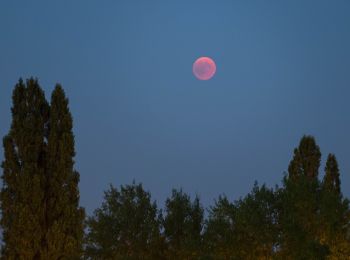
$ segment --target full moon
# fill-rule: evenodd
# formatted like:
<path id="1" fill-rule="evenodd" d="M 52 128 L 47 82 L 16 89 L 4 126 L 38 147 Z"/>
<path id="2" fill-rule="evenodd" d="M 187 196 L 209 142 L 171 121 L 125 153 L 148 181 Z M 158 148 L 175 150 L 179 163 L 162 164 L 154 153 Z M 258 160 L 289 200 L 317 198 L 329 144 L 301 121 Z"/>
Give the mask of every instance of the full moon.
<path id="1" fill-rule="evenodd" d="M 200 57 L 194 62 L 193 67 L 193 72 L 196 77 L 200 80 L 208 80 L 213 77 L 216 71 L 216 65 L 214 61 L 210 58 L 208 57 Z"/>

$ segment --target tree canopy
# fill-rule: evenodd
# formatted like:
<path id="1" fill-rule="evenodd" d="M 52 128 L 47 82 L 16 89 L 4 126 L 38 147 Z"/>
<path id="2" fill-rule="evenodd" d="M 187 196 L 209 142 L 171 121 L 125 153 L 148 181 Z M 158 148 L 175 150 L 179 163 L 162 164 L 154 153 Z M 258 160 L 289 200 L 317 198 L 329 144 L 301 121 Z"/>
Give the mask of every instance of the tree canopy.
<path id="1" fill-rule="evenodd" d="M 170 197 L 166 199 L 163 211 L 157 217 L 153 213 L 154 223 L 158 220 L 158 231 L 157 235 L 159 258 L 170 259 L 346 259 L 350 256 L 350 220 L 349 201 L 343 197 L 340 187 L 340 173 L 336 157 L 332 154 L 328 155 L 323 180 L 319 179 L 319 168 L 321 161 L 321 150 L 312 136 L 304 136 L 295 150 L 293 157 L 288 168 L 288 173 L 282 180 L 282 186 L 271 189 L 263 185 L 255 183 L 250 193 L 236 201 L 231 201 L 224 195 L 219 196 L 214 205 L 210 207 L 206 218 L 198 195 L 192 200 L 190 196 L 182 190 L 173 190 Z M 129 230 L 129 225 L 142 214 L 146 217 L 147 213 L 138 213 L 117 215 L 107 221 L 97 217 L 101 213 L 101 208 L 95 212 L 95 218 L 89 225 L 91 229 L 86 237 L 99 236 L 105 242 L 106 248 L 100 250 L 106 252 L 117 248 L 118 239 L 104 233 L 109 231 L 112 226 L 123 226 Z M 121 200 L 118 192 L 109 192 L 102 207 L 104 212 L 110 214 L 109 206 L 112 199 L 120 201 L 113 209 L 121 209 L 130 205 L 129 200 Z M 147 253 L 139 253 L 133 256 L 140 260 Z M 130 217 L 128 224 L 120 224 L 120 221 Z M 125 258 L 130 255 L 124 253 L 120 258 Z M 116 250 L 120 253 L 126 250 Z M 158 208 L 154 204 L 154 211 Z M 88 241 L 88 246 L 93 245 Z M 112 234 L 118 234 L 118 230 Z"/>
<path id="2" fill-rule="evenodd" d="M 194 259 L 350 259 L 350 219 L 349 200 L 343 196 L 341 189 L 341 173 L 336 156 L 330 153 L 326 159 L 324 172 L 320 173 L 321 151 L 313 136 L 303 136 L 295 149 L 286 173 L 283 177 L 281 185 L 273 188 L 255 183 L 249 194 L 233 201 L 221 194 L 209 208 L 204 208 L 198 195 L 193 198 L 181 189 L 173 189 L 162 208 L 152 198 L 150 192 L 145 190 L 141 183 L 122 185 L 118 188 L 112 185 L 105 191 L 102 205 L 86 218 L 83 208 L 79 206 L 79 174 L 74 168 L 75 148 L 73 130 L 73 119 L 69 109 L 69 103 L 62 86 L 56 84 L 49 103 L 36 79 L 30 78 L 25 82 L 20 79 L 13 90 L 12 122 L 8 134 L 3 138 L 4 156 L 0 198 L 2 241 L 1 259 Z"/>
<path id="3" fill-rule="evenodd" d="M 36 79 L 31 78 L 24 82 L 20 79 L 13 90 L 12 123 L 9 133 L 4 137 L 3 142 L 5 154 L 3 163 L 2 188 L 0 193 L 1 209 L 2 218 L 0 223 L 3 231 L 3 239 L 2 256 L 7 259 L 58 259 L 65 258 L 74 259 L 81 257 L 82 247 L 84 211 L 79 205 L 79 192 L 78 188 L 79 174 L 74 169 L 74 137 L 72 131 L 72 118 L 68 106 L 68 101 L 61 86 L 57 85 L 52 93 L 51 104 L 46 101 L 44 93 Z"/>

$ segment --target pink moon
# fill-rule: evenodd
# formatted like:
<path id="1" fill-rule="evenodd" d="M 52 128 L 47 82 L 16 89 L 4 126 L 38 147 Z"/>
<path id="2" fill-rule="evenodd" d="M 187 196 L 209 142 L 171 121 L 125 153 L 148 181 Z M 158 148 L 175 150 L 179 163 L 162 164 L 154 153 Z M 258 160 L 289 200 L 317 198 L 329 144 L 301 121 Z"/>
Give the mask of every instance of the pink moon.
<path id="1" fill-rule="evenodd" d="M 207 57 L 200 57 L 194 62 L 193 67 L 193 72 L 196 77 L 200 80 L 207 80 L 211 79 L 214 75 L 216 71 L 216 65 L 214 61 L 211 58 Z"/>

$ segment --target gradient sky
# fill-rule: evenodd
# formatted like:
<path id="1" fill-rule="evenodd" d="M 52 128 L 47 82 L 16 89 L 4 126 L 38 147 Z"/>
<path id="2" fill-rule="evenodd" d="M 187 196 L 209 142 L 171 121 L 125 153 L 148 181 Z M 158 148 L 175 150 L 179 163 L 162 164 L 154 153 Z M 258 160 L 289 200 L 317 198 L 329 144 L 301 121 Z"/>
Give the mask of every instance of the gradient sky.
<path id="1" fill-rule="evenodd" d="M 37 76 L 48 98 L 56 82 L 62 83 L 70 100 L 76 138 L 76 167 L 80 172 L 81 204 L 90 212 L 100 205 L 104 191 L 110 183 L 117 185 L 131 183 L 133 179 L 144 184 L 161 206 L 173 187 L 182 187 L 187 193 L 200 195 L 206 207 L 219 195 L 225 193 L 232 201 L 249 192 L 255 180 L 272 186 L 279 184 L 288 166 L 294 148 L 305 133 L 315 136 L 323 154 L 322 176 L 326 156 L 330 152 L 335 153 L 340 165 L 343 194 L 350 197 L 350 116 L 350 0 L 330 1 L 223 1 L 157 0 L 119 1 L 40 1 L 0 1 L 0 135 L 4 136 L 9 128 L 12 89 L 20 77 Z M 199 81 L 192 75 L 192 63 L 200 56 L 210 56 L 216 61 L 217 74 L 210 81 Z M 1 146 L 0 161 L 4 160 Z"/>

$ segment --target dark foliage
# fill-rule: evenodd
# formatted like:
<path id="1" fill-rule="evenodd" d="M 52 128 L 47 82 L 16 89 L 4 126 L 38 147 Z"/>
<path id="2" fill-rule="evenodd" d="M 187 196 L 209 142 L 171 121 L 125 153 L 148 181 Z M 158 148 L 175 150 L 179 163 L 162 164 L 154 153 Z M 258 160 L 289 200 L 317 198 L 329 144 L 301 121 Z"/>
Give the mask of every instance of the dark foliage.
<path id="1" fill-rule="evenodd" d="M 45 96 L 36 79 L 30 78 L 25 84 L 21 79 L 15 87 L 13 94 L 12 123 L 9 133 L 4 137 L 3 142 L 5 153 L 5 158 L 2 164 L 3 172 L 2 178 L 3 183 L 0 195 L 2 216 L 1 225 L 3 232 L 3 238 L 2 257 L 6 259 L 42 259 L 79 258 L 82 252 L 83 225 L 84 211 L 79 206 L 79 193 L 78 189 L 79 175 L 73 168 L 74 164 L 74 137 L 72 133 L 72 118 L 68 108 L 68 101 L 61 87 L 57 85 L 53 93 L 50 105 L 46 100 Z"/>
<path id="2" fill-rule="evenodd" d="M 220 196 L 208 210 L 207 219 L 198 196 L 193 199 L 181 190 L 173 190 L 171 196 L 166 200 L 163 211 L 159 210 L 155 202 L 141 184 L 132 184 L 116 188 L 112 186 L 106 191 L 102 205 L 86 220 L 87 228 L 83 247 L 84 211 L 79 205 L 78 174 L 74 169 L 74 137 L 72 132 L 73 122 L 68 106 L 68 101 L 61 86 L 56 85 L 49 104 L 36 79 L 29 79 L 25 84 L 21 79 L 13 91 L 12 124 L 9 132 L 3 139 L 5 158 L 2 164 L 3 172 L 2 176 L 3 184 L 0 194 L 1 210 L 1 225 L 3 233 L 2 259 L 78 259 L 82 257 L 91 259 L 350 259 L 350 218 L 349 201 L 342 196 L 339 166 L 335 155 L 329 153 L 322 182 L 318 177 L 321 158 L 320 148 L 312 136 L 304 136 L 295 150 L 288 168 L 288 173 L 283 179 L 281 187 L 270 189 L 264 185 L 260 186 L 256 183 L 250 193 L 232 203 L 226 196 Z"/>
<path id="3" fill-rule="evenodd" d="M 105 196 L 104 201 L 101 207 L 95 211 L 93 216 L 89 218 L 87 222 L 89 229 L 86 239 L 87 243 L 86 250 L 86 257 L 93 259 L 154 259 L 159 257 L 162 251 L 162 243 L 159 230 L 160 222 L 160 217 L 155 202 L 151 202 L 150 194 L 144 190 L 141 184 L 137 185 L 133 183 L 133 185 L 121 186 L 119 190 L 111 186 L 109 190 L 105 192 Z"/>
<path id="4" fill-rule="evenodd" d="M 220 196 L 214 206 L 210 207 L 208 218 L 204 221 L 204 211 L 197 196 L 192 202 L 189 195 L 180 190 L 174 190 L 165 203 L 164 215 L 155 229 L 159 230 L 156 236 L 158 242 L 147 246 L 147 248 L 157 248 L 157 258 L 172 259 L 347 259 L 350 255 L 349 225 L 350 219 L 349 202 L 341 195 L 338 163 L 334 155 L 328 156 L 325 172 L 325 176 L 322 182 L 318 179 L 321 156 L 320 150 L 312 136 L 304 136 L 295 150 L 289 168 L 289 174 L 284 177 L 281 188 L 269 189 L 264 185 L 260 186 L 256 183 L 250 193 L 237 201 L 231 202 L 224 196 Z M 89 223 L 90 229 L 88 237 L 97 236 L 105 242 L 106 248 L 100 247 L 101 252 L 107 252 L 117 248 L 117 244 L 126 242 L 120 236 L 116 238 L 111 235 L 106 235 L 112 226 L 118 226 L 130 229 L 129 224 L 142 215 L 147 219 L 147 213 L 131 213 L 127 224 L 119 222 L 126 217 L 117 215 L 106 222 L 102 217 L 97 217 L 101 212 L 100 208 L 95 214 L 93 221 Z M 120 197 L 119 193 L 109 194 L 102 207 L 105 212 L 112 198 L 116 199 Z M 143 259 L 150 254 L 145 253 L 133 247 L 133 257 L 137 259 Z M 124 250 L 118 249 L 118 257 L 124 259 L 131 256 Z M 117 208 L 123 208 L 130 204 L 121 200 Z M 152 214 L 152 218 L 156 222 L 156 215 Z M 88 248 L 93 244 L 88 240 Z M 119 234 L 117 230 L 112 234 Z M 89 257 L 94 258 L 91 252 Z M 138 241 L 135 236 L 134 242 Z"/>
<path id="5" fill-rule="evenodd" d="M 288 170 L 290 179 L 296 179 L 301 176 L 306 176 L 310 179 L 314 179 L 318 177 L 318 170 L 320 165 L 321 157 L 321 153 L 319 147 L 316 143 L 315 139 L 311 136 L 303 136 L 299 144 L 299 147 L 294 149 L 294 155 L 291 161 Z"/>
<path id="6" fill-rule="evenodd" d="M 204 217 L 203 215 L 204 211 L 200 203 L 199 197 L 196 197 L 192 203 L 190 198 L 191 197 L 181 190 L 172 190 L 172 196 L 165 201 L 165 216 L 163 221 L 164 235 L 167 246 L 167 257 L 175 257 L 179 259 L 185 259 L 191 257 L 199 257 L 201 250 L 202 238 L 201 234 L 203 227 Z"/>

